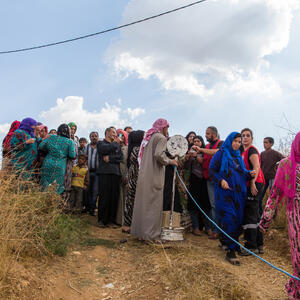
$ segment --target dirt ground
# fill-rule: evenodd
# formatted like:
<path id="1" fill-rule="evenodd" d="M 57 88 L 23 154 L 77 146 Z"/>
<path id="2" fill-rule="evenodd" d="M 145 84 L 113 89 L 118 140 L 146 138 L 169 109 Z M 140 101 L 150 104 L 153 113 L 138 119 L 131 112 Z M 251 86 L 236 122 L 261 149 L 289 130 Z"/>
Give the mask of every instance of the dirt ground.
<path id="1" fill-rule="evenodd" d="M 199 279 L 199 285 L 214 289 L 219 279 L 230 281 L 233 277 L 248 293 L 245 297 L 215 296 L 203 295 L 202 299 L 286 299 L 284 285 L 288 280 L 287 276 L 281 274 L 253 257 L 241 257 L 241 266 L 233 266 L 224 260 L 225 254 L 218 246 L 218 242 L 209 240 L 205 234 L 199 238 L 189 233 L 185 235 L 185 242 L 160 245 L 150 245 L 140 242 L 121 232 L 120 228 L 113 229 L 109 228 L 101 229 L 96 226 L 96 218 L 88 217 L 90 235 L 81 245 L 75 246 L 65 258 L 56 257 L 44 268 L 41 274 L 47 283 L 47 288 L 38 299 L 72 300 L 147 299 L 198 299 L 200 298 L 172 281 L 181 271 L 179 261 L 192 268 L 186 274 L 193 271 L 192 266 L 196 264 L 209 266 L 209 272 Z M 266 243 L 264 258 L 287 271 L 292 272 L 289 255 L 279 255 L 276 249 L 276 244 L 273 238 Z M 178 272 L 178 274 L 168 274 L 168 272 Z M 194 253 L 193 257 L 190 253 Z"/>

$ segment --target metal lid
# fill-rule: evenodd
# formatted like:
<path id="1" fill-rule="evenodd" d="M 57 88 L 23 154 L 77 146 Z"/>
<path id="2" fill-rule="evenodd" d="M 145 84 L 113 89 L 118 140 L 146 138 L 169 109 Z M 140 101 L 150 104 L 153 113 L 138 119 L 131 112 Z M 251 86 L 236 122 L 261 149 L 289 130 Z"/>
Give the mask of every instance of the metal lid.
<path id="1" fill-rule="evenodd" d="M 176 157 L 176 156 L 181 157 L 183 157 L 186 153 L 188 150 L 188 143 L 185 137 L 184 137 L 180 135 L 174 135 L 168 140 L 167 145 L 167 149 L 171 156 Z"/>

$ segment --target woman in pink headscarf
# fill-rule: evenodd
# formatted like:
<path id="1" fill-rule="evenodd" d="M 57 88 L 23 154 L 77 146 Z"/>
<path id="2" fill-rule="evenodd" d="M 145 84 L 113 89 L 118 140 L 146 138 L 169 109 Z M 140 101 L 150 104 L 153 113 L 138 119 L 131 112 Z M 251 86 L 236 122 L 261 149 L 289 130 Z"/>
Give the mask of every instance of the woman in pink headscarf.
<path id="1" fill-rule="evenodd" d="M 134 205 L 131 228 L 131 234 L 142 240 L 158 241 L 160 237 L 162 222 L 163 200 L 163 191 L 166 165 L 177 165 L 177 161 L 171 159 L 166 156 L 166 151 L 169 123 L 163 119 L 158 119 L 153 125 L 153 126 L 145 135 L 140 148 L 139 157 L 140 169 L 137 184 Z"/>
<path id="2" fill-rule="evenodd" d="M 280 161 L 276 175 L 274 184 L 272 189 L 259 225 L 261 231 L 265 233 L 268 229 L 279 204 L 282 200 L 286 201 L 287 207 L 287 215 L 289 236 L 291 251 L 291 255 L 294 272 L 294 276 L 300 277 L 300 132 L 298 132 L 292 144 L 290 156 Z M 300 281 L 291 278 L 286 285 L 286 288 L 289 299 L 300 299 Z"/>

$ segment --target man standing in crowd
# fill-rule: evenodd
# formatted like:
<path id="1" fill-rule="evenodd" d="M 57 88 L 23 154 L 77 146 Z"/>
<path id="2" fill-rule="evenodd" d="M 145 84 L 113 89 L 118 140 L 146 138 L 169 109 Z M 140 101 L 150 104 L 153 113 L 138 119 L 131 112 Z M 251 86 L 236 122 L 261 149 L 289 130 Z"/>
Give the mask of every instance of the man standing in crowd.
<path id="1" fill-rule="evenodd" d="M 262 195 L 261 202 L 268 188 L 269 188 L 270 191 L 273 185 L 276 173 L 276 165 L 279 161 L 283 159 L 284 157 L 281 153 L 277 151 L 272 149 L 272 147 L 274 144 L 274 139 L 271 137 L 266 137 L 263 142 L 265 150 L 265 151 L 261 152 L 261 167 L 266 181 Z"/>
<path id="2" fill-rule="evenodd" d="M 98 161 L 97 144 L 99 140 L 99 136 L 98 132 L 95 131 L 90 133 L 89 137 L 91 142 L 86 147 L 86 154 L 88 158 L 89 180 L 89 185 L 87 193 L 85 195 L 85 210 L 91 214 L 89 215 L 95 216 L 96 203 L 97 201 L 99 185 L 99 177 L 96 171 L 98 167 L 99 163 Z"/>
<path id="3" fill-rule="evenodd" d="M 203 176 L 207 181 L 207 186 L 209 199 L 211 208 L 210 212 L 210 216 L 213 221 L 218 224 L 218 218 L 216 210 L 215 201 L 214 185 L 213 181 L 209 177 L 209 165 L 211 160 L 213 156 L 221 147 L 223 143 L 219 138 L 219 136 L 217 128 L 213 126 L 209 126 L 206 131 L 206 139 L 208 143 L 205 148 L 197 147 L 197 153 L 204 153 L 202 166 L 203 170 Z M 211 224 L 211 228 L 207 232 L 210 239 L 217 239 L 218 237 L 217 231 L 216 227 Z"/>
<path id="4" fill-rule="evenodd" d="M 136 237 L 143 240 L 159 241 L 161 232 L 163 204 L 163 191 L 165 176 L 165 166 L 170 164 L 177 166 L 177 161 L 166 156 L 166 150 L 169 122 L 164 119 L 158 119 L 150 130 L 148 130 L 141 144 L 138 160 L 140 167 L 136 190 L 131 229 L 131 234 Z"/>
<path id="5" fill-rule="evenodd" d="M 97 142 L 97 148 L 99 165 L 97 169 L 97 174 L 99 174 L 99 192 L 98 215 L 98 226 L 103 227 L 110 224 L 114 224 L 116 216 L 118 205 L 120 189 L 120 180 L 121 178 L 120 163 L 123 159 L 122 151 L 120 146 L 115 140 L 117 136 L 116 130 L 112 127 L 105 129 L 105 140 Z"/>

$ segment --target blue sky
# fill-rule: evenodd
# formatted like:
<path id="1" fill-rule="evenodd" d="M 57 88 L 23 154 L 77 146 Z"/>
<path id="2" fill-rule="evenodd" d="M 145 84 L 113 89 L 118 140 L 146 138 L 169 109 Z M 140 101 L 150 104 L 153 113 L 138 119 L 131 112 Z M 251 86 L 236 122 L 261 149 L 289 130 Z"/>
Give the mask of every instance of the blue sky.
<path id="1" fill-rule="evenodd" d="M 79 129 L 78 136 L 87 136 L 90 130 L 98 129 L 102 133 L 105 127 L 131 125 L 136 129 L 148 129 L 157 118 L 162 117 L 169 119 L 171 134 L 185 134 L 192 129 L 203 136 L 207 126 L 214 125 L 218 128 L 223 139 L 232 131 L 238 131 L 247 126 L 254 130 L 256 144 L 261 149 L 263 136 L 272 136 L 277 140 L 287 133 L 276 125 L 288 127 L 285 116 L 295 132 L 299 129 L 300 62 L 299 58 L 300 34 L 299 29 L 300 23 L 299 0 L 209 0 L 204 3 L 162 18 L 96 37 L 64 45 L 28 52 L 0 56 L 0 97 L 1 101 L 0 138 L 5 135 L 9 122 L 31 116 L 51 127 L 56 127 L 62 122 L 77 121 Z M 193 1 L 173 0 L 153 1 L 149 0 L 57 1 L 28 0 L 24 1 L 7 1 L 0 6 L 0 51 L 46 43 L 86 34 L 115 26 L 183 5 Z"/>

